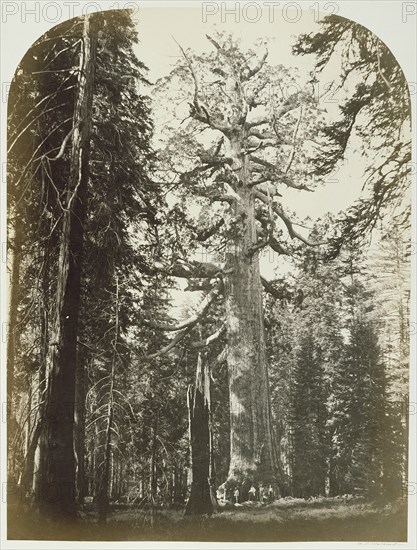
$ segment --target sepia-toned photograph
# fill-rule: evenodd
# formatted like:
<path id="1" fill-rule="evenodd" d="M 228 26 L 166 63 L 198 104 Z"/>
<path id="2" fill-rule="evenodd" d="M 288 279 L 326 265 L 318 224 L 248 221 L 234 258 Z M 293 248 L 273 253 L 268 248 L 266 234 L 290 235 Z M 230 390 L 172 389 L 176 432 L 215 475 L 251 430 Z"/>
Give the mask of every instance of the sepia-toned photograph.
<path id="1" fill-rule="evenodd" d="M 413 338 L 411 273 L 417 250 L 412 234 L 412 95 L 417 91 L 387 43 L 365 25 L 343 15 L 342 3 L 199 2 L 177 5 L 108 4 L 111 9 L 89 10 L 42 28 L 15 68 L 7 96 L 7 253 L 6 301 L 7 429 L 2 501 L 7 509 L 7 541 L 160 541 L 301 543 L 319 541 L 382 543 L 408 543 L 408 503 L 417 491 L 409 476 L 410 416 L 416 412 L 410 397 L 410 342 Z M 399 28 L 406 18 L 417 20 L 411 2 L 396 2 Z M 40 2 L 40 15 L 52 17 L 48 2 Z"/>

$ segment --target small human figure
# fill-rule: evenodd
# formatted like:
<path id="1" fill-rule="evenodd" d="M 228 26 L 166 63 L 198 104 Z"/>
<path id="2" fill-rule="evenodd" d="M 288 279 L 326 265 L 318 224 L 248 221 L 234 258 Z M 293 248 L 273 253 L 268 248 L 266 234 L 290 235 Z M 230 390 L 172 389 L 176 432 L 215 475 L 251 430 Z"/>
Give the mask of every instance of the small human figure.
<path id="1" fill-rule="evenodd" d="M 268 502 L 271 503 L 273 502 L 274 498 L 274 491 L 272 485 L 270 484 L 268 488 Z"/>
<path id="2" fill-rule="evenodd" d="M 239 503 L 239 489 L 236 487 L 233 494 L 234 496 L 234 501 L 235 503 Z"/>
<path id="3" fill-rule="evenodd" d="M 226 490 L 224 482 L 223 484 L 218 487 L 216 491 L 217 500 L 223 502 L 227 501 L 226 500 Z"/>
<path id="4" fill-rule="evenodd" d="M 264 501 L 264 496 L 265 491 L 264 487 L 262 483 L 260 483 L 259 488 L 259 500 L 262 504 Z"/>
<path id="5" fill-rule="evenodd" d="M 256 499 L 256 489 L 253 484 L 249 490 L 249 500 L 251 501 L 255 501 Z"/>

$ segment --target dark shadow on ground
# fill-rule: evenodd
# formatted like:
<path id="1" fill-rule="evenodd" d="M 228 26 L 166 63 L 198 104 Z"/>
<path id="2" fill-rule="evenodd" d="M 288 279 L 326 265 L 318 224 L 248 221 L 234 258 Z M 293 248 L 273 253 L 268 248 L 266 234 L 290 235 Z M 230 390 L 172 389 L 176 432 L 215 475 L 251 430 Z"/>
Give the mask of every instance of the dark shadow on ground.
<path id="1" fill-rule="evenodd" d="M 407 541 L 407 515 L 405 502 L 384 504 L 359 500 L 325 499 L 309 501 L 298 499 L 282 499 L 269 505 L 248 502 L 236 507 L 225 507 L 220 513 L 210 517 L 185 518 L 183 510 L 162 508 L 154 510 L 127 506 L 114 506 L 106 524 L 99 524 L 94 511 L 85 511 L 75 522 L 66 524 L 46 521 L 21 507 L 9 507 L 8 522 L 8 540 L 73 540 L 96 541 L 180 541 L 256 541 L 260 542 L 297 541 Z"/>

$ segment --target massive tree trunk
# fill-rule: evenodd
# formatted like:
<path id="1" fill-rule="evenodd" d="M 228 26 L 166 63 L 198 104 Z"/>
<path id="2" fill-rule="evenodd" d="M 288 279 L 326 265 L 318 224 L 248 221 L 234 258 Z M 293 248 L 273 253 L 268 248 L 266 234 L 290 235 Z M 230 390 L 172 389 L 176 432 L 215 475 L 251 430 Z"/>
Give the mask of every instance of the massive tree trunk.
<path id="1" fill-rule="evenodd" d="M 195 176 L 195 169 L 207 175 L 207 190 L 196 192 L 204 197 L 227 204 L 222 220 L 197 237 L 203 241 L 221 229 L 222 242 L 226 242 L 225 264 L 213 275 L 223 277 L 225 299 L 230 405 L 230 466 L 225 486 L 227 497 L 237 485 L 242 498 L 246 498 L 251 483 L 271 484 L 273 489 L 278 490 L 279 473 L 277 452 L 274 442 L 270 401 L 262 297 L 262 285 L 259 266 L 259 249 L 269 245 L 280 254 L 288 252 L 274 235 L 274 221 L 279 218 L 285 225 L 291 238 L 296 238 L 309 245 L 307 240 L 295 231 L 291 221 L 279 205 L 271 199 L 269 189 L 276 190 L 277 182 L 299 189 L 306 188 L 283 177 L 290 169 L 295 152 L 295 142 L 285 167 L 280 168 L 268 160 L 254 156 L 254 152 L 263 150 L 266 146 L 281 149 L 282 138 L 277 130 L 277 122 L 297 106 L 302 107 L 295 93 L 277 109 L 263 96 L 271 74 L 262 71 L 268 52 L 255 63 L 249 62 L 254 53 L 245 59 L 235 46 L 228 43 L 222 44 L 207 35 L 208 39 L 217 51 L 216 59 L 193 58 L 180 47 L 194 83 L 194 95 L 189 114 L 203 126 L 223 135 L 203 155 L 198 152 L 199 164 L 189 175 Z M 218 96 L 201 88 L 201 75 L 212 74 L 212 70 L 222 76 L 221 85 L 224 93 Z M 193 278 L 192 261 L 190 268 L 175 271 L 179 276 Z M 248 119 L 249 112 L 259 106 L 264 111 Z M 258 242 L 255 212 L 260 219 L 259 235 L 263 242 Z M 262 206 L 255 211 L 255 197 Z M 299 121 L 294 128 L 293 141 L 296 137 Z M 198 276 L 205 277 L 206 265 Z M 251 169 L 258 174 L 252 181 Z M 265 191 L 255 186 L 265 184 Z M 194 65 L 196 59 L 202 70 Z"/>
<path id="2" fill-rule="evenodd" d="M 213 474 L 212 455 L 212 444 L 210 418 L 210 378 L 207 366 L 199 353 L 198 357 L 195 386 L 190 386 L 188 390 L 189 423 L 190 433 L 190 442 L 192 477 L 191 490 L 185 513 L 187 515 L 212 514 L 216 508 L 216 504 L 210 482 Z"/>
<path id="3" fill-rule="evenodd" d="M 88 173 L 89 143 L 94 70 L 95 64 L 96 34 L 90 27 L 91 16 L 84 16 L 83 45 L 80 59 L 77 96 L 74 109 L 70 178 L 68 184 L 62 225 L 58 269 L 58 278 L 55 302 L 55 316 L 50 340 L 49 365 L 45 410 L 40 441 L 40 483 L 38 497 L 42 511 L 56 515 L 74 516 L 76 511 L 75 498 L 75 463 L 73 441 L 77 342 L 82 254 Z"/>
<path id="4" fill-rule="evenodd" d="M 259 253 L 256 249 L 257 238 L 255 219 L 255 198 L 250 185 L 249 163 L 246 155 L 242 155 L 244 137 L 243 133 L 230 139 L 230 152 L 239 182 L 237 186 L 238 199 L 232 202 L 230 212 L 235 226 L 234 237 L 229 242 L 226 254 L 226 270 L 225 293 L 227 335 L 227 359 L 229 376 L 230 418 L 231 441 L 230 446 L 230 463 L 226 489 L 232 489 L 237 485 L 240 491 L 240 497 L 246 499 L 251 484 L 260 482 L 275 486 L 277 482 L 278 462 L 272 429 L 262 297 L 262 288 L 259 265 Z"/>

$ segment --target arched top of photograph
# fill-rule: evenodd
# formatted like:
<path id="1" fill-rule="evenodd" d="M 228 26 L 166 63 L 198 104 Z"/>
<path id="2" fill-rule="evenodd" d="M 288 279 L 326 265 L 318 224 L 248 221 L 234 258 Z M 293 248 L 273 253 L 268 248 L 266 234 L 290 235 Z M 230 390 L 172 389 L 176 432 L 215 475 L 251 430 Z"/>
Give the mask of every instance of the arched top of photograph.
<path id="1" fill-rule="evenodd" d="M 410 309 L 411 227 L 412 134 L 410 85 L 389 46 L 364 25 L 343 16 L 340 4 L 301 4 L 204 2 L 193 7 L 150 5 L 85 13 L 52 27 L 29 48 L 16 69 L 8 98 L 7 139 L 7 258 L 9 285 L 7 349 L 8 453 L 8 538 L 24 540 L 77 540 L 310 541 L 315 540 L 406 541 L 408 473 Z"/>

